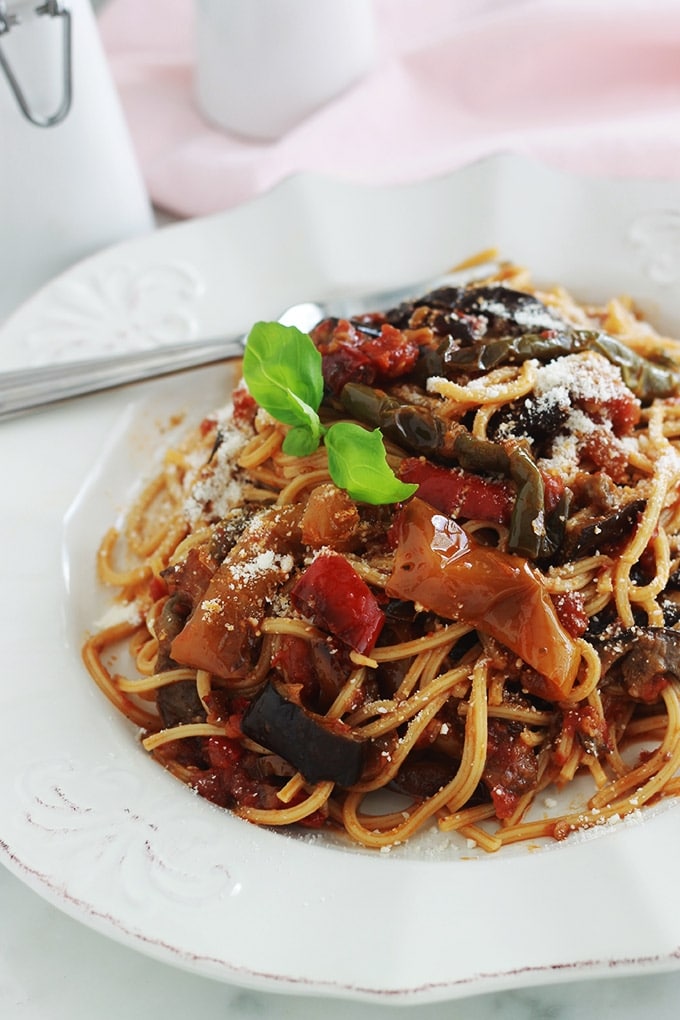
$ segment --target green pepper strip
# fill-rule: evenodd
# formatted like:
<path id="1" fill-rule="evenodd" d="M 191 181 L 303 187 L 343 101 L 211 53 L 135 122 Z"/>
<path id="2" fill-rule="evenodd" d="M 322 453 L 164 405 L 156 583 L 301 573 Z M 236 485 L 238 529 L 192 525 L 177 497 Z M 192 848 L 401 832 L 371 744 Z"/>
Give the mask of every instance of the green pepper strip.
<path id="1" fill-rule="evenodd" d="M 511 516 L 508 540 L 508 549 L 532 559 L 537 558 L 541 551 L 542 539 L 545 534 L 545 507 L 543 479 L 534 460 L 526 450 L 519 446 L 510 452 L 510 473 L 518 488 L 516 500 Z"/>
<path id="2" fill-rule="evenodd" d="M 654 399 L 667 397 L 676 393 L 680 387 L 680 373 L 675 369 L 652 361 L 638 354 L 624 343 L 604 332 L 584 330 L 577 330 L 568 333 L 524 334 L 520 336 L 496 339 L 454 352 L 447 360 L 447 365 L 462 369 L 488 370 L 507 363 L 521 363 L 531 358 L 544 362 L 589 349 L 599 353 L 620 369 L 624 383 L 646 405 Z"/>
<path id="3" fill-rule="evenodd" d="M 680 383 L 680 374 L 671 368 L 665 367 L 639 355 L 625 344 L 607 334 L 600 333 L 589 346 L 620 368 L 623 381 L 640 400 L 644 404 L 650 403 L 656 398 L 665 398 L 677 393 Z"/>
<path id="4" fill-rule="evenodd" d="M 431 428 L 432 414 L 425 408 L 401 404 L 383 392 L 362 384 L 347 383 L 340 394 L 343 407 L 361 421 L 381 429 L 388 437 L 422 454 L 451 454 L 462 468 L 475 473 L 508 476 L 517 484 L 517 499 L 511 515 L 508 550 L 533 559 L 549 557 L 557 551 L 563 538 L 569 498 L 565 493 L 552 514 L 546 516 L 543 479 L 534 459 L 526 448 L 517 445 L 510 453 L 500 444 L 473 436 L 463 429 L 456 434 L 450 451 L 438 428 Z"/>
<path id="5" fill-rule="evenodd" d="M 559 549 L 564 537 L 565 525 L 572 494 L 566 489 L 551 513 L 545 513 L 545 496 L 543 478 L 530 452 L 524 446 L 516 446 L 509 455 L 504 447 L 497 443 L 475 437 L 469 434 L 462 434 L 456 437 L 454 448 L 461 467 L 472 472 L 504 475 L 512 478 L 518 489 L 517 498 L 511 517 L 508 545 L 509 550 L 533 559 L 550 557 Z"/>
<path id="6" fill-rule="evenodd" d="M 462 469 L 477 473 L 482 473 L 508 475 L 510 471 L 510 459 L 504 447 L 492 441 L 478 438 L 467 432 L 457 435 L 454 444 L 454 450 Z"/>
<path id="7" fill-rule="evenodd" d="M 455 443 L 455 450 L 462 468 L 479 473 L 489 473 L 510 476 L 517 486 L 517 495 L 511 516 L 508 543 L 508 550 L 534 559 L 542 554 L 545 534 L 545 507 L 543 479 L 537 466 L 530 453 L 522 446 L 515 447 L 510 453 L 501 445 L 488 440 L 483 440 L 467 434 L 458 436 Z"/>
<path id="8" fill-rule="evenodd" d="M 343 408 L 363 423 L 379 428 L 388 439 L 416 454 L 431 455 L 450 460 L 453 455 L 451 446 L 455 435 L 463 427 L 448 422 L 431 412 L 428 408 L 402 402 L 381 390 L 360 383 L 346 383 L 341 392 L 340 399 Z"/>
<path id="9" fill-rule="evenodd" d="M 391 411 L 400 406 L 401 402 L 381 390 L 376 389 L 364 384 L 356 383 L 346 383 L 340 394 L 340 400 L 343 408 L 363 423 L 376 427 L 380 427 L 386 416 Z"/>
<path id="10" fill-rule="evenodd" d="M 595 332 L 581 331 L 564 333 L 552 331 L 546 334 L 527 333 L 516 336 L 510 336 L 494 339 L 486 343 L 480 342 L 470 347 L 462 348 L 449 356 L 446 363 L 460 368 L 477 369 L 487 371 L 508 363 L 522 363 L 527 360 L 534 359 L 544 362 L 582 350 L 599 335 Z"/>

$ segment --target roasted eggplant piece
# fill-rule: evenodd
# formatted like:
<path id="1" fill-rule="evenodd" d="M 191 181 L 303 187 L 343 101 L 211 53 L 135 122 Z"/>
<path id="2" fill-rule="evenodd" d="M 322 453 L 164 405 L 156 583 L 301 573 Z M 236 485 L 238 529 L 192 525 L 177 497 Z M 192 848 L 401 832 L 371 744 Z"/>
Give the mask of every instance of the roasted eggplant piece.
<path id="1" fill-rule="evenodd" d="M 156 697 L 157 708 L 165 729 L 180 725 L 201 722 L 206 720 L 206 712 L 198 696 L 195 681 L 187 679 L 162 686 L 158 689 Z"/>
<path id="2" fill-rule="evenodd" d="M 505 335 L 547 331 L 565 327 L 564 320 L 533 295 L 501 284 L 493 284 L 468 287 L 457 305 L 458 309 L 468 315 L 483 316 L 487 322 L 487 334 Z"/>
<path id="3" fill-rule="evenodd" d="M 505 406 L 493 417 L 489 431 L 490 439 L 530 439 L 535 456 L 537 447 L 553 439 L 565 425 L 572 409 L 569 399 L 565 398 L 564 402 L 556 401 L 537 401 L 532 394 L 527 397 Z"/>
<path id="4" fill-rule="evenodd" d="M 666 627 L 633 627 L 604 642 L 600 649 L 604 678 L 611 681 L 620 681 L 631 698 L 647 703 L 654 703 L 670 677 L 680 679 L 680 632 Z"/>
<path id="5" fill-rule="evenodd" d="M 501 284 L 463 286 L 443 286 L 427 293 L 416 300 L 404 303 L 386 313 L 387 320 L 400 328 L 406 328 L 415 310 L 424 307 L 443 317 L 448 313 L 458 316 L 462 323 L 469 323 L 469 339 L 482 333 L 488 335 L 517 333 L 564 328 L 565 322 L 533 295 Z"/>
<path id="6" fill-rule="evenodd" d="M 163 672 L 175 668 L 177 664 L 172 658 L 170 651 L 171 643 L 184 626 L 193 606 L 192 600 L 185 591 L 177 591 L 167 599 L 160 614 L 156 628 L 156 635 L 158 642 L 158 651 L 155 668 L 157 672 Z"/>
<path id="7" fill-rule="evenodd" d="M 591 522 L 580 528 L 568 532 L 561 555 L 562 560 L 573 560 L 589 556 L 599 551 L 615 547 L 629 536 L 636 526 L 645 506 L 645 500 L 636 499 L 620 508 L 610 515 Z"/>
<path id="8" fill-rule="evenodd" d="M 391 787 L 397 791 L 420 800 L 426 799 L 433 796 L 444 786 L 449 783 L 455 774 L 458 763 L 443 755 L 432 754 L 418 758 L 410 754 L 392 782 Z"/>
<path id="9" fill-rule="evenodd" d="M 285 695 L 279 685 L 270 681 L 245 712 L 241 725 L 244 734 L 267 749 L 279 755 L 291 764 L 312 784 L 324 781 L 332 781 L 343 787 L 353 786 L 361 776 L 366 758 L 367 743 L 339 730 L 342 724 L 311 713 Z"/>

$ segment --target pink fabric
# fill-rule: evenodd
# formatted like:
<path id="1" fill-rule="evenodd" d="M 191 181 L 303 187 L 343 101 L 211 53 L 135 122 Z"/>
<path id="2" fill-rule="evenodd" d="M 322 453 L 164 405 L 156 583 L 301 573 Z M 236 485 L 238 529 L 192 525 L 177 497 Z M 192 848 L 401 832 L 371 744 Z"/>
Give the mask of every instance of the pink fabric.
<path id="1" fill-rule="evenodd" d="M 675 0 L 448 0 L 374 0 L 379 32 L 379 47 L 374 70 L 359 83 L 274 143 L 254 143 L 217 131 L 201 118 L 192 96 L 193 0 L 110 0 L 100 17 L 100 29 L 152 201 L 179 216 L 192 216 L 229 208 L 266 190 L 296 171 L 314 171 L 353 181 L 378 185 L 413 181 L 439 175 L 485 155 L 509 151 L 531 156 L 572 171 L 603 175 L 675 177 L 680 176 L 680 4 Z"/>

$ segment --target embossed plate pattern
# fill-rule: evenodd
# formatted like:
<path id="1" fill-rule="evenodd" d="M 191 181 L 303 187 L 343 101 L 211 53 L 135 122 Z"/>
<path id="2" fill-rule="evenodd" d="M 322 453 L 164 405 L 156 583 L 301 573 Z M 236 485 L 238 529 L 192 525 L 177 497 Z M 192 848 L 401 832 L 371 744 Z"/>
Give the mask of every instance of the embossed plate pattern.
<path id="1" fill-rule="evenodd" d="M 79 401 L 2 427 L 3 667 L 0 677 L 0 860 L 41 894 L 84 923 L 151 955 L 206 975 L 253 987 L 401 1002 L 450 998 L 480 991 L 595 974 L 673 968 L 680 952 L 680 886 L 665 876 L 675 873 L 680 814 L 676 804 L 557 846 L 517 849 L 488 857 L 436 835 L 388 854 L 372 854 L 256 829 L 198 799 L 160 770 L 140 749 L 135 732 L 105 703 L 80 666 L 79 643 L 107 603 L 93 580 L 93 554 L 100 537 L 157 455 L 158 426 L 180 410 L 196 416 L 226 399 L 230 375 L 227 369 L 204 370 Z M 530 265 L 542 281 L 562 281 L 585 300 L 631 292 L 661 328 L 680 334 L 680 313 L 675 296 L 680 275 L 680 185 L 672 182 L 580 180 L 503 155 L 436 180 L 404 188 L 369 189 L 308 177 L 293 178 L 261 200 L 228 214 L 182 224 L 99 254 L 54 281 L 14 315 L 0 333 L 0 367 L 7 368 L 246 327 L 253 319 L 271 317 L 292 301 L 391 286 L 433 275 L 476 250 L 496 244 L 506 256 Z"/>

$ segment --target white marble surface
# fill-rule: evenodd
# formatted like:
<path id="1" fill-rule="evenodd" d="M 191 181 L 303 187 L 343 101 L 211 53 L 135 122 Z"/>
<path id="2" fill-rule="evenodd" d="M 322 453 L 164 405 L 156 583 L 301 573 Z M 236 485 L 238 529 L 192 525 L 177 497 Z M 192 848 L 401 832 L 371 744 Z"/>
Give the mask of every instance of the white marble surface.
<path id="1" fill-rule="evenodd" d="M 618 1020 L 677 1020 L 680 997 L 680 973 L 618 978 L 512 991 L 457 1000 L 451 1003 L 397 1007 L 273 995 L 237 989 L 168 967 L 98 935 L 56 910 L 0 866 L 0 1016 L 5 1020 L 120 1020 L 144 1016 L 166 1020 L 185 1020 L 189 1015 L 205 1020 L 306 1020 L 344 1020 L 350 1011 L 354 1020 L 493 1020 L 585 1020 L 614 1017 Z"/>

